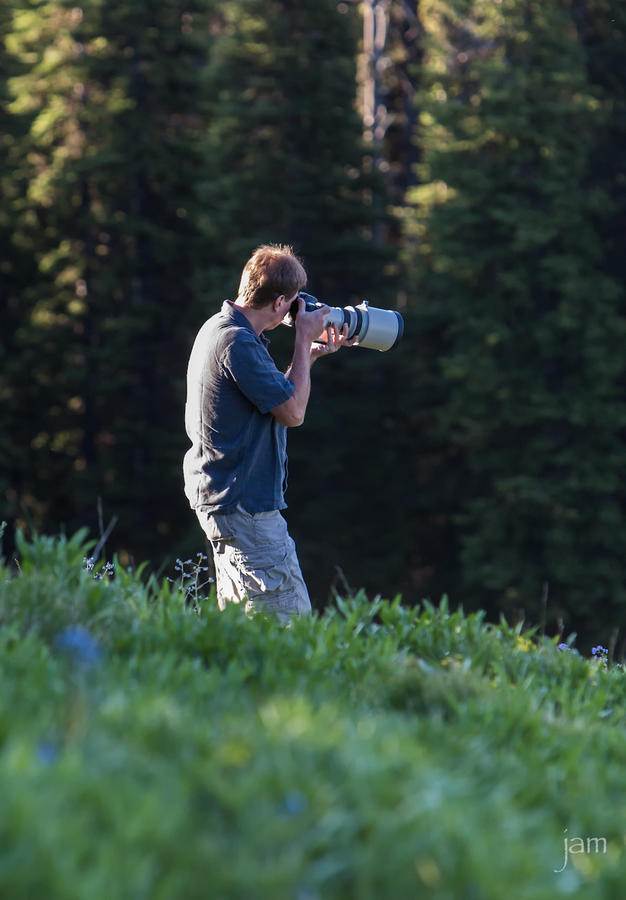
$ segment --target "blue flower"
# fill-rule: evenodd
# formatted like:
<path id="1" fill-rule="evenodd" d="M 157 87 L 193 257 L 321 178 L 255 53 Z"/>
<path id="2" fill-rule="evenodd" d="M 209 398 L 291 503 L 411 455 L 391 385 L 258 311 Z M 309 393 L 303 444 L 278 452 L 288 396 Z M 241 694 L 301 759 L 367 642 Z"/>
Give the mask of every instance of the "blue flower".
<path id="1" fill-rule="evenodd" d="M 308 801 L 306 796 L 298 790 L 290 790 L 285 795 L 281 805 L 283 810 L 288 816 L 293 817 L 300 815 L 308 809 Z"/>
<path id="2" fill-rule="evenodd" d="M 66 653 L 77 666 L 90 666 L 99 662 L 102 654 L 101 648 L 98 642 L 84 626 L 76 625 L 69 625 L 56 636 L 54 643 L 56 649 Z"/>
<path id="3" fill-rule="evenodd" d="M 45 765 L 51 765 L 59 758 L 59 750 L 57 746 L 51 742 L 43 741 L 36 745 L 36 756 L 39 762 Z"/>
<path id="4" fill-rule="evenodd" d="M 557 644 L 557 649 L 563 651 L 570 651 L 571 647 L 566 643 L 561 643 Z"/>
<path id="5" fill-rule="evenodd" d="M 593 647 L 591 651 L 593 657 L 600 658 L 608 657 L 608 649 L 600 645 L 596 645 L 598 646 Z"/>

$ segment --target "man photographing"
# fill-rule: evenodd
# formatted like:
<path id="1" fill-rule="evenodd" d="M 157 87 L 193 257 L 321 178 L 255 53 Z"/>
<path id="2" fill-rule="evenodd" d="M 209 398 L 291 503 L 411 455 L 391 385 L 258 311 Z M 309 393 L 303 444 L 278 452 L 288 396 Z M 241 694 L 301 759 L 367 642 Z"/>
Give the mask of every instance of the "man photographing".
<path id="1" fill-rule="evenodd" d="M 216 573 L 217 600 L 221 610 L 229 602 L 246 603 L 246 611 L 257 608 L 287 621 L 291 616 L 311 613 L 311 604 L 293 543 L 280 510 L 285 508 L 287 427 L 299 426 L 304 420 L 311 387 L 310 368 L 314 361 L 349 344 L 346 327 L 326 326 L 327 305 L 307 312 L 303 299 L 298 300 L 293 358 L 285 374 L 279 371 L 271 358 L 264 333 L 282 323 L 299 291 L 305 287 L 308 278 L 301 262 L 287 245 L 263 245 L 255 251 L 243 269 L 236 301 L 225 301 L 220 311 L 203 324 L 195 340 L 187 369 L 186 431 L 192 444 L 184 459 L 185 492 L 212 547 Z"/>

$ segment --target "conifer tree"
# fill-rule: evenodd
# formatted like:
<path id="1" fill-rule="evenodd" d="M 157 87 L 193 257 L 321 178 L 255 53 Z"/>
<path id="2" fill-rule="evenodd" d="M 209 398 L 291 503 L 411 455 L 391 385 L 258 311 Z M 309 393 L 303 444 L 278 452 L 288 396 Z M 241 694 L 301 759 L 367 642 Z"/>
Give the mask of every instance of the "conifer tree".
<path id="1" fill-rule="evenodd" d="M 174 524 L 164 516 L 156 517 L 158 491 L 172 510 L 180 507 L 180 458 L 185 449 L 180 427 L 184 397 L 182 386 L 192 315 L 192 282 L 199 259 L 195 191 L 200 163 L 198 143 L 206 124 L 201 73 L 208 53 L 205 0 L 160 3 L 88 0 L 80 7 L 64 2 L 33 2 L 14 13 L 8 51 L 26 71 L 12 80 L 10 113 L 27 130 L 20 146 L 21 169 L 14 176 L 27 186 L 19 198 L 17 237 L 30 254 L 32 273 L 29 286 L 20 297 L 20 326 L 12 339 L 19 362 L 12 379 L 17 401 L 9 427 L 22 454 L 16 478 L 20 495 L 38 526 L 54 527 L 84 523 L 100 495 L 108 513 L 119 515 L 118 542 L 140 554 Z"/>
<path id="2" fill-rule="evenodd" d="M 425 60 L 419 136 L 424 157 L 420 187 L 414 191 L 415 215 L 409 226 L 416 281 L 424 299 L 424 314 L 438 340 L 436 434 L 452 449 L 456 524 L 461 544 L 460 558 L 465 602 L 507 610 L 524 608 L 536 621 L 541 595 L 548 589 L 551 615 L 562 615 L 570 625 L 590 624 L 598 608 L 615 623 L 626 621 L 621 561 L 625 552 L 624 508 L 619 498 L 626 410 L 619 384 L 624 375 L 623 290 L 605 266 L 601 236 L 594 226 L 593 209 L 598 197 L 588 179 L 597 130 L 605 124 L 605 111 L 589 83 L 584 49 L 568 2 L 458 0 L 451 4 L 430 0 L 419 10 L 429 38 Z"/>
<path id="3" fill-rule="evenodd" d="M 16 488 L 22 453 L 16 428 L 20 409 L 19 384 L 24 374 L 17 358 L 16 337 L 20 322 L 20 295 L 30 276 L 30 262 L 27 248 L 16 234 L 15 223 L 20 195 L 24 187 L 18 176 L 20 165 L 20 144 L 24 134 L 23 124 L 8 112 L 10 99 L 9 82 L 21 72 L 19 61 L 5 50 L 11 32 L 15 3 L 0 1 L 0 83 L 0 407 L 2 411 L 2 427 L 0 431 L 0 520 L 7 520 L 10 528 L 19 512 L 18 494 Z M 5 551 L 10 542 L 5 534 Z"/>
<path id="4" fill-rule="evenodd" d="M 387 217 L 384 187 L 363 137 L 363 126 L 357 107 L 356 61 L 361 22 L 356 7 L 331 0 L 230 0 L 222 5 L 213 27 L 215 39 L 208 76 L 213 101 L 206 148 L 207 178 L 203 191 L 205 232 L 211 244 L 220 245 L 220 265 L 202 287 L 213 309 L 236 292 L 241 267 L 254 247 L 265 242 L 288 242 L 303 256 L 309 275 L 308 291 L 336 306 L 367 299 L 375 306 L 394 300 L 393 255 L 384 241 Z M 317 364 L 305 428 L 289 434 L 288 515 L 315 604 L 325 601 L 335 562 L 349 566 L 359 584 L 363 583 L 361 561 L 370 552 L 360 540 L 364 532 L 374 543 L 378 520 L 377 491 L 383 487 L 375 472 L 385 464 L 377 454 L 376 437 L 389 387 L 370 351 L 351 350 L 329 365 Z M 284 368 L 289 361 L 293 337 L 285 328 L 271 334 L 273 355 Z M 363 504 L 358 486 L 366 469 L 370 502 Z M 319 498 L 328 490 L 332 496 L 332 518 Z"/>
<path id="5" fill-rule="evenodd" d="M 367 175 L 361 123 L 356 107 L 356 53 L 358 36 L 356 11 L 333 0 L 230 0 L 222 5 L 214 26 L 216 36 L 208 75 L 213 100 L 207 147 L 207 177 L 203 197 L 206 208 L 205 229 L 211 241 L 221 245 L 223 268 L 217 275 L 214 290 L 224 292 L 224 279 L 230 286 L 253 247 L 268 240 L 293 243 L 304 256 L 312 274 L 311 289 L 337 303 L 384 284 L 384 254 L 372 242 L 373 211 L 372 192 L 381 188 Z"/>
<path id="6" fill-rule="evenodd" d="M 573 12 L 582 45 L 585 51 L 588 81 L 593 94 L 603 111 L 599 128 L 595 130 L 592 151 L 589 157 L 585 182 L 593 199 L 589 211 L 589 216 L 603 248 L 604 259 L 603 270 L 612 275 L 621 285 L 626 284 L 626 258 L 623 249 L 626 244 L 626 176 L 624 172 L 624 147 L 626 143 L 626 69 L 623 64 L 624 45 L 626 38 L 626 9 L 623 4 L 611 3 L 606 0 L 584 0 L 573 5 Z"/>

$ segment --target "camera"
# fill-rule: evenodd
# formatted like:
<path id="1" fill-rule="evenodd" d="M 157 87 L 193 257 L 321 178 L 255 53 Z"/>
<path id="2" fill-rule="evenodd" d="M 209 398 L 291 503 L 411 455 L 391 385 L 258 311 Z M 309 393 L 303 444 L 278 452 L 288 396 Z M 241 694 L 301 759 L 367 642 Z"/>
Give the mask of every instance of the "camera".
<path id="1" fill-rule="evenodd" d="M 369 306 L 366 300 L 355 306 L 339 307 L 330 307 L 325 325 L 334 325 L 339 330 L 348 325 L 348 339 L 356 337 L 355 346 L 378 350 L 382 352 L 396 349 L 404 330 L 404 323 L 401 315 L 396 311 L 379 309 Z M 304 299 L 306 311 L 312 311 L 324 305 L 313 295 L 300 291 L 291 305 L 289 312 L 282 323 L 294 327 L 299 307 L 298 298 Z"/>

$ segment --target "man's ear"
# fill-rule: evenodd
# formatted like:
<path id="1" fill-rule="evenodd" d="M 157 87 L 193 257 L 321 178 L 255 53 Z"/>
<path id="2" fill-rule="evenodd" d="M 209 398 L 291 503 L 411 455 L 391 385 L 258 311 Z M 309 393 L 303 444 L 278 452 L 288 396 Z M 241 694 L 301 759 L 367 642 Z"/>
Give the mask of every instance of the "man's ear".
<path id="1" fill-rule="evenodd" d="M 273 302 L 273 310 L 278 313 L 279 308 L 285 299 L 286 299 L 284 294 L 280 294 Z"/>

